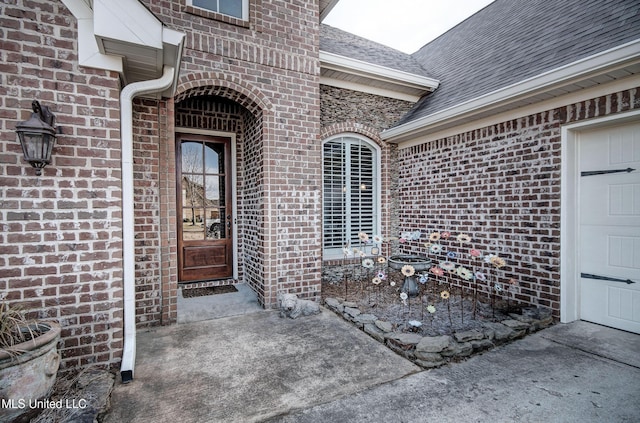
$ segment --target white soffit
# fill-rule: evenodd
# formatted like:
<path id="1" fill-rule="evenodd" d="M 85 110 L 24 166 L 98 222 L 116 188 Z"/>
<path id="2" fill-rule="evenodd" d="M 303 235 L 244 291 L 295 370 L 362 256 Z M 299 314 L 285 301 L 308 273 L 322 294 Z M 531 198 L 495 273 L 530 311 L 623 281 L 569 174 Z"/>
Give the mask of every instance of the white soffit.
<path id="1" fill-rule="evenodd" d="M 438 87 L 439 80 L 394 69 L 323 51 L 320 50 L 321 84 L 356 90 L 414 102 L 424 95 Z"/>
<path id="2" fill-rule="evenodd" d="M 384 131 L 380 134 L 385 141 L 401 144 L 415 144 L 414 140 L 425 137 L 431 134 L 504 112 L 542 102 L 554 98 L 629 77 L 640 73 L 640 39 L 639 39 L 555 69 L 457 105 L 417 119 L 396 127 Z"/>

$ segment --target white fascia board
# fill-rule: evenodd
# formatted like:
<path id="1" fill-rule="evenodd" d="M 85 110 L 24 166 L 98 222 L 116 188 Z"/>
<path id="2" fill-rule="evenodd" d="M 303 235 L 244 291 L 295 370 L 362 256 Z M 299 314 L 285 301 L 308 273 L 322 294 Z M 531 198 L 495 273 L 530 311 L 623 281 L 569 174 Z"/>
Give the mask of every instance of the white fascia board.
<path id="1" fill-rule="evenodd" d="M 640 62 L 640 39 L 622 45 L 541 74 L 443 110 L 382 132 L 381 137 L 386 141 L 399 143 L 435 131 L 442 125 L 446 123 L 450 124 L 460 119 L 468 119 L 476 113 L 482 112 L 517 101 L 540 94 L 546 91 L 587 78 L 636 62 Z"/>
<path id="2" fill-rule="evenodd" d="M 94 30 L 93 11 L 85 1 L 81 0 L 62 0 L 63 3 L 76 18 L 78 30 L 78 61 L 80 66 L 100 69 L 118 72 L 122 74 L 123 70 L 123 62 L 122 58 L 103 54 L 100 51 L 94 35 Z"/>
<path id="3" fill-rule="evenodd" d="M 434 91 L 438 86 L 440 81 L 431 78 L 402 71 L 354 59 L 328 52 L 320 51 L 320 62 L 321 68 L 329 69 L 346 73 L 352 75 L 388 82 L 395 84 L 428 91 Z"/>

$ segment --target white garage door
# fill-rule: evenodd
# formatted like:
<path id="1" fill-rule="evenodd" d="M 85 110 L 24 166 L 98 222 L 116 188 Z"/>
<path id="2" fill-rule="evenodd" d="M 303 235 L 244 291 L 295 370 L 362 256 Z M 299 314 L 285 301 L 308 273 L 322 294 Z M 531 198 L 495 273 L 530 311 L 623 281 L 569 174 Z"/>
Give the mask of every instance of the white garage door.
<path id="1" fill-rule="evenodd" d="M 579 150 L 581 176 L 579 185 L 580 205 L 580 230 L 579 234 L 580 256 L 580 318 L 597 323 L 633 332 L 640 333 L 640 122 L 586 132 L 580 135 Z"/>

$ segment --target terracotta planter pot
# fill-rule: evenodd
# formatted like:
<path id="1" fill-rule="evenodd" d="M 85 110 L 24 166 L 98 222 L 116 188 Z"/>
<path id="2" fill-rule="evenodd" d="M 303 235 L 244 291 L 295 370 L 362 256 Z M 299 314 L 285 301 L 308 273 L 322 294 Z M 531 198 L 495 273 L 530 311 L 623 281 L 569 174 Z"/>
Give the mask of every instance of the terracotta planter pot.
<path id="1" fill-rule="evenodd" d="M 36 401 L 48 397 L 55 380 L 60 361 L 60 357 L 57 351 L 57 343 L 60 337 L 61 328 L 58 323 L 50 322 L 40 322 L 37 327 L 49 327 L 48 331 L 32 340 L 13 346 L 14 355 L 4 351 L 0 351 L 0 402 L 0 420 L 9 422 L 33 410 Z"/>

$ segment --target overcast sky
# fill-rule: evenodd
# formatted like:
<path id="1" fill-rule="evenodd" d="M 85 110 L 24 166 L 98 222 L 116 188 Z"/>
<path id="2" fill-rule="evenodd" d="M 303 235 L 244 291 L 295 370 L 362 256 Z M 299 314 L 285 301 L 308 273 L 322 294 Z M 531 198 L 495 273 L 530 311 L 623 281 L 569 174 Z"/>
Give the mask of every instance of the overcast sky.
<path id="1" fill-rule="evenodd" d="M 413 53 L 427 43 L 492 2 L 494 0 L 395 0 L 391 2 L 387 0 L 341 0 L 322 23 L 330 25 L 407 53 Z"/>

